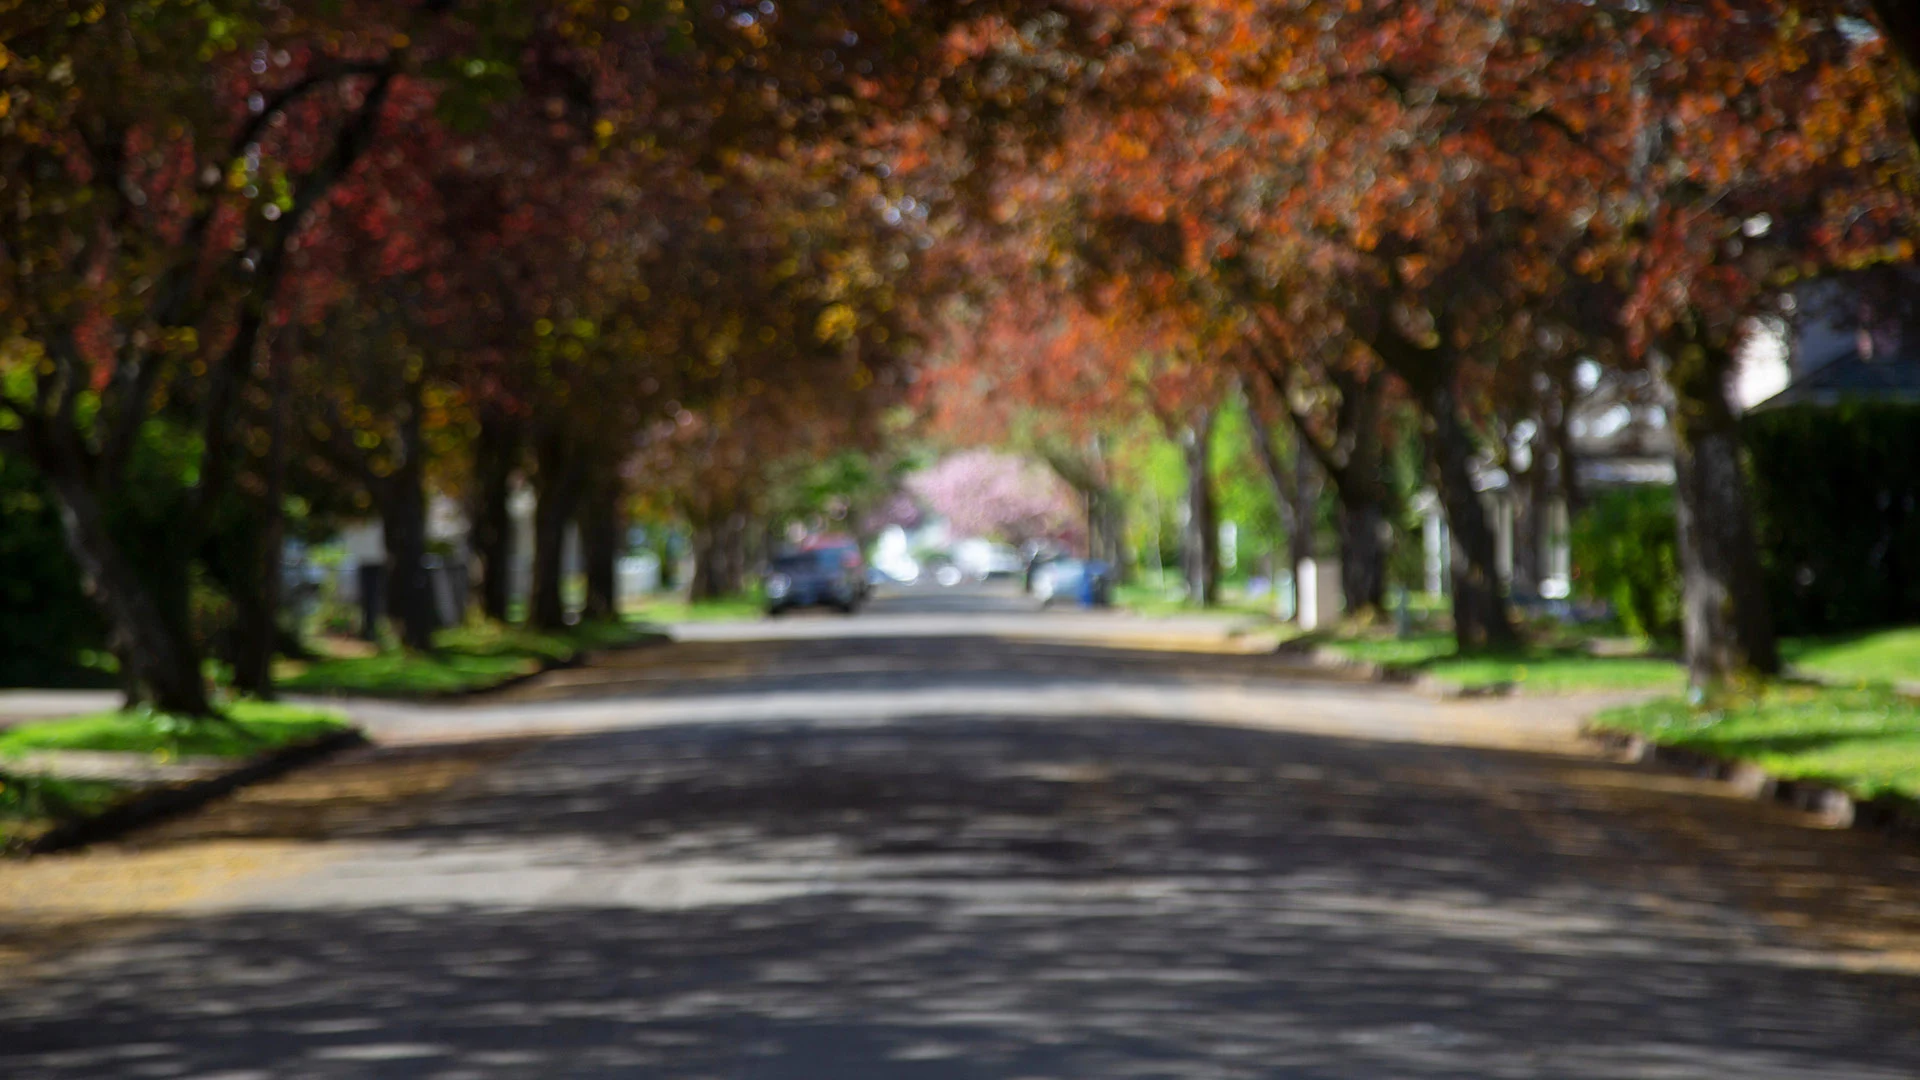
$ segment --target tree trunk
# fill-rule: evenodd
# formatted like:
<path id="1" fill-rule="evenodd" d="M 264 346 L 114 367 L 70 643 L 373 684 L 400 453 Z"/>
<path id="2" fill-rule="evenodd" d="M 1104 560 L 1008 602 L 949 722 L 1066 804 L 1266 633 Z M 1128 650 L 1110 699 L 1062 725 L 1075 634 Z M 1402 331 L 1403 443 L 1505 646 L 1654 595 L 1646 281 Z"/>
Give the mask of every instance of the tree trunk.
<path id="1" fill-rule="evenodd" d="M 664 592 L 673 590 L 678 584 L 678 554 L 672 528 L 664 523 L 654 528 L 655 550 L 659 565 L 658 588 Z"/>
<path id="2" fill-rule="evenodd" d="M 1684 650 L 1691 684 L 1707 690 L 1738 677 L 1778 673 L 1780 662 L 1757 551 L 1738 424 L 1728 393 L 1734 361 L 1730 350 L 1684 339 L 1671 353 L 1670 385 L 1675 397 L 1676 485 L 1679 553 L 1682 573 Z"/>
<path id="3" fill-rule="evenodd" d="M 1252 407 L 1252 398 L 1250 392 L 1247 396 L 1249 421 L 1253 429 L 1253 440 L 1287 536 L 1291 575 L 1302 559 L 1309 557 L 1311 541 L 1301 523 L 1309 517 L 1300 512 L 1300 488 L 1306 481 L 1305 448 L 1299 444 L 1297 432 L 1293 451 L 1295 468 L 1289 469 L 1274 444 L 1272 431 L 1259 418 Z"/>
<path id="4" fill-rule="evenodd" d="M 431 574 L 427 566 L 426 499 L 420 468 L 410 463 L 394 473 L 381 492 L 379 500 L 387 564 L 386 601 L 388 618 L 394 622 L 405 646 L 418 651 L 430 651 L 439 621 Z"/>
<path id="5" fill-rule="evenodd" d="M 1473 486 L 1469 464 L 1472 451 L 1471 440 L 1459 414 L 1450 377 L 1433 379 L 1421 392 L 1422 404 L 1431 425 L 1430 456 L 1436 472 L 1439 492 L 1446 513 L 1452 550 L 1450 563 L 1456 641 L 1461 651 L 1512 648 L 1518 640 L 1498 579 L 1496 541 L 1483 504 Z"/>
<path id="6" fill-rule="evenodd" d="M 1352 482 L 1337 487 L 1342 592 L 1346 610 L 1351 616 L 1384 610 L 1385 570 L 1386 550 L 1381 538 L 1386 524 L 1384 503 L 1377 483 Z"/>
<path id="7" fill-rule="evenodd" d="M 1183 545 L 1183 559 L 1189 598 L 1203 606 L 1212 606 L 1217 602 L 1219 563 L 1217 516 L 1209 460 L 1214 418 L 1210 407 L 1195 410 L 1181 440 L 1187 468 L 1188 520 Z"/>
<path id="8" fill-rule="evenodd" d="M 519 424 L 494 412 L 483 414 L 474 449 L 474 485 L 470 508 L 471 522 L 471 544 L 481 567 L 480 601 L 483 612 L 488 619 L 504 622 L 509 618 L 514 530 L 510 512 L 511 478 L 520 461 L 521 435 Z"/>
<path id="9" fill-rule="evenodd" d="M 563 592 L 564 552 L 567 523 L 573 519 L 579 496 L 584 466 L 580 457 L 564 438 L 549 432 L 541 441 L 537 451 L 537 498 L 534 517 L 534 549 L 529 621 L 532 626 L 550 631 L 566 627 L 566 613 Z"/>
<path id="10" fill-rule="evenodd" d="M 693 573 L 689 591 L 691 601 L 713 600 L 737 594 L 741 584 L 738 563 L 740 556 L 740 538 L 735 534 L 744 516 L 728 510 L 719 510 L 704 518 L 692 520 Z"/>
<path id="11" fill-rule="evenodd" d="M 1513 501 L 1513 518 L 1510 590 L 1514 596 L 1538 597 L 1542 578 L 1541 527 L 1546 508 L 1545 462 L 1537 456 L 1523 473 L 1509 470 L 1509 494 Z"/>
<path id="12" fill-rule="evenodd" d="M 717 580 L 720 541 L 718 524 L 712 521 L 695 519 L 690 521 L 693 564 L 691 580 L 689 584 L 689 602 L 696 602 L 718 598 L 724 593 Z"/>
<path id="13" fill-rule="evenodd" d="M 269 444 L 260 509 L 263 518 L 251 567 L 254 581 L 235 598 L 240 618 L 240 637 L 235 658 L 235 682 L 238 689 L 263 700 L 275 698 L 271 664 L 282 637 L 279 618 L 282 598 L 285 521 L 284 504 L 287 467 L 287 429 L 290 406 L 290 356 L 281 355 L 274 364 L 270 386 Z M 242 601 L 248 593 L 250 602 Z"/>
<path id="14" fill-rule="evenodd" d="M 1096 532 L 1090 536 L 1090 554 L 1094 560 L 1105 563 L 1117 580 L 1125 581 L 1131 578 L 1130 562 L 1126 553 L 1124 504 L 1114 492 L 1106 489 L 1098 489 L 1091 495 L 1089 515 Z"/>
<path id="15" fill-rule="evenodd" d="M 129 706 L 146 701 L 165 712 L 198 717 L 214 715 L 200 668 L 200 659 L 185 628 L 165 618 L 157 601 L 133 569 L 109 531 L 103 509 L 79 469 L 62 455 L 42 451 L 33 456 L 55 497 L 69 551 L 81 573 L 83 588 L 107 619 L 113 650 L 122 663 Z"/>
<path id="16" fill-rule="evenodd" d="M 1288 536 L 1289 574 L 1297 574 L 1299 566 L 1316 555 L 1315 538 L 1320 485 L 1310 456 L 1302 442 L 1304 436 L 1295 431 L 1294 466 L 1287 493 L 1292 509 L 1292 526 Z"/>
<path id="17" fill-rule="evenodd" d="M 586 580 L 586 597 L 583 618 L 591 620 L 615 620 L 619 619 L 618 562 L 623 546 L 624 525 L 621 510 L 621 491 L 618 476 L 608 475 L 595 484 L 581 506 L 579 521 Z"/>

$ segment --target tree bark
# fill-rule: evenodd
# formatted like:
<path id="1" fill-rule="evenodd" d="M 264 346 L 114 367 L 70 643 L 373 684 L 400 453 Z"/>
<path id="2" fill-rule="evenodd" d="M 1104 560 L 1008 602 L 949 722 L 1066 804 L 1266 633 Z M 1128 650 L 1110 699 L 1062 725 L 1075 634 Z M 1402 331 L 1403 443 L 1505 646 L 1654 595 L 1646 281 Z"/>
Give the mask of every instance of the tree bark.
<path id="1" fill-rule="evenodd" d="M 1691 684 L 1709 690 L 1736 678 L 1778 673 L 1780 660 L 1759 562 L 1737 418 L 1728 394 L 1734 361 L 1731 350 L 1688 337 L 1677 342 L 1670 354 L 1669 384 L 1675 399 L 1676 485 L 1679 553 L 1682 573 L 1684 651 Z"/>
<path id="2" fill-rule="evenodd" d="M 1295 431 L 1294 465 L 1287 492 L 1292 508 L 1292 527 L 1289 534 L 1288 545 L 1290 563 L 1289 574 L 1297 574 L 1299 566 L 1316 555 L 1316 524 L 1320 485 L 1311 459 L 1303 443 L 1304 436 Z"/>
<path id="3" fill-rule="evenodd" d="M 470 508 L 471 544 L 481 567 L 480 607 L 487 618 L 502 622 L 508 621 L 511 599 L 511 574 L 514 532 L 510 508 L 512 475 L 520 463 L 522 436 L 519 423 L 496 412 L 483 413 L 474 447 L 473 495 Z"/>
<path id="4" fill-rule="evenodd" d="M 238 603 L 242 631 L 235 658 L 235 681 L 237 688 L 263 700 L 273 700 L 276 695 L 272 675 L 272 661 L 282 637 L 279 624 L 284 569 L 285 519 L 284 505 L 287 469 L 287 430 L 290 407 L 290 369 L 293 357 L 281 355 L 274 364 L 270 384 L 271 404 L 268 425 L 269 443 L 260 508 L 262 519 L 253 566 L 253 603 Z"/>
<path id="5" fill-rule="evenodd" d="M 1444 316 L 1436 320 L 1436 344 L 1421 344 L 1396 327 L 1384 314 L 1367 341 L 1378 357 L 1411 388 L 1428 425 L 1428 457 L 1446 516 L 1451 544 L 1450 574 L 1456 642 L 1461 651 L 1513 648 L 1519 638 L 1499 583 L 1495 538 L 1484 507 L 1473 485 L 1470 465 L 1474 444 L 1460 407 L 1455 386 L 1459 365 L 1449 346 L 1450 328 Z"/>
<path id="6" fill-rule="evenodd" d="M 1547 467 L 1540 450 L 1536 454 L 1525 471 L 1509 471 L 1509 491 L 1513 499 L 1514 515 L 1512 538 L 1512 567 L 1510 586 L 1513 595 L 1538 597 L 1542 578 L 1542 526 L 1548 500 Z"/>
<path id="7" fill-rule="evenodd" d="M 537 477 L 532 584 L 528 621 L 536 628 L 554 630 L 566 627 L 566 614 L 563 591 L 565 528 L 575 515 L 585 468 L 580 456 L 559 433 L 547 432 L 537 449 Z"/>
<path id="8" fill-rule="evenodd" d="M 1421 390 L 1422 403 L 1431 427 L 1430 450 L 1440 497 L 1446 512 L 1453 555 L 1450 562 L 1456 642 L 1461 651 L 1513 648 L 1519 639 L 1499 584 L 1495 538 L 1479 494 L 1474 490 L 1469 464 L 1472 452 L 1471 441 L 1458 409 L 1450 378 L 1437 378 Z"/>
<path id="9" fill-rule="evenodd" d="M 660 524 L 652 530 L 654 535 L 655 551 L 659 564 L 658 588 L 662 591 L 672 591 L 678 584 L 678 558 L 673 530 L 667 524 Z"/>
<path id="10" fill-rule="evenodd" d="M 1350 615 L 1384 610 L 1386 548 L 1381 538 L 1386 524 L 1385 506 L 1378 483 L 1355 483 L 1336 486 L 1340 541 L 1341 581 L 1344 603 Z"/>
<path id="11" fill-rule="evenodd" d="M 406 648 L 430 652 L 439 622 L 431 575 L 427 565 L 426 498 L 419 471 L 408 466 L 394 473 L 378 498 L 387 564 L 386 587 L 387 615 L 394 623 Z"/>
<path id="12" fill-rule="evenodd" d="M 1187 469 L 1188 517 L 1183 546 L 1183 560 L 1189 598 L 1203 606 L 1214 606 L 1218 597 L 1219 558 L 1217 515 L 1209 461 L 1214 423 L 1213 409 L 1204 407 L 1194 410 L 1181 439 Z"/>
<path id="13" fill-rule="evenodd" d="M 579 521 L 586 580 L 586 594 L 583 618 L 593 620 L 615 620 L 619 619 L 618 563 L 623 547 L 624 520 L 621 510 L 621 486 L 618 477 L 610 472 L 594 484 L 580 507 Z"/>
<path id="14" fill-rule="evenodd" d="M 712 600 L 739 594 L 743 588 L 744 549 L 746 514 L 723 507 L 692 521 L 694 566 L 689 593 L 692 601 Z"/>

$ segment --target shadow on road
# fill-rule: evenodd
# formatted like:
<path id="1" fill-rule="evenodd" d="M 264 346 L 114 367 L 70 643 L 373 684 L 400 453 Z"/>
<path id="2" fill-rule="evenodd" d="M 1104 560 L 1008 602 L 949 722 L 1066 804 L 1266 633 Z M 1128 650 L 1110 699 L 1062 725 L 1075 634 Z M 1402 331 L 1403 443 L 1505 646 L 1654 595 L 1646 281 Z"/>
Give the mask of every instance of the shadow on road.
<path id="1" fill-rule="evenodd" d="M 695 641 L 601 654 L 590 666 L 556 671 L 485 699 L 486 703 L 581 699 L 611 696 L 670 696 L 769 689 L 837 691 L 953 685 L 972 679 L 1003 685 L 1031 685 L 1091 679 L 1215 686 L 1279 680 L 1331 683 L 1365 682 L 1359 675 L 1316 668 L 1295 656 L 1166 651 L 1117 645 L 1010 639 L 988 634 L 885 637 L 836 637 L 827 626 L 817 636 L 776 641 Z"/>
<path id="2" fill-rule="evenodd" d="M 1920 1056 L 1920 979 L 1858 972 L 1778 924 L 1819 914 L 1836 927 L 1871 913 L 1875 930 L 1918 927 L 1915 861 L 1859 837 L 1811 833 L 1732 802 L 1636 782 L 1634 773 L 1558 758 L 1116 719 L 941 718 L 879 725 L 773 724 L 670 727 L 549 740 L 394 812 L 337 816 L 324 868 L 253 889 L 84 956 L 62 978 L 0 995 L 0 1075 L 12 1077 L 176 1076 L 1026 1077 L 1910 1077 Z M 149 838 L 157 845 L 312 834 L 309 804 L 262 795 Z"/>

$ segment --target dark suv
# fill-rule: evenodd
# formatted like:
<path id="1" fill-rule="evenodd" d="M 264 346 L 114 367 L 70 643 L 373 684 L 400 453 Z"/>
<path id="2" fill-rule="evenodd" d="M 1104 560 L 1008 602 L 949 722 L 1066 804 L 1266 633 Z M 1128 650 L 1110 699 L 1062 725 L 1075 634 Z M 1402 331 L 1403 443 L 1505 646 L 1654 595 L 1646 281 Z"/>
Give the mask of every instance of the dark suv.
<path id="1" fill-rule="evenodd" d="M 793 607 L 828 606 L 850 614 L 864 598 L 867 588 L 861 561 L 856 550 L 848 548 L 821 548 L 777 556 L 771 560 L 763 585 L 768 614 L 778 615 Z"/>

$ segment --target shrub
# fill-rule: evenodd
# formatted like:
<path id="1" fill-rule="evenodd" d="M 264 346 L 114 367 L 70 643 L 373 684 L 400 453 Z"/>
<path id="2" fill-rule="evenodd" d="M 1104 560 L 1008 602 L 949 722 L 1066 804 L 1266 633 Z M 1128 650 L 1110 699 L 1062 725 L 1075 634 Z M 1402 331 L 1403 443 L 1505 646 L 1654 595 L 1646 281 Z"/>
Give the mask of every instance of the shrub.
<path id="1" fill-rule="evenodd" d="M 1920 620 L 1920 405 L 1858 402 L 1826 406 L 1794 406 L 1753 413 L 1745 420 L 1745 434 L 1752 460 L 1758 534 L 1776 625 L 1784 633 L 1823 633 Z"/>
<path id="2" fill-rule="evenodd" d="M 1575 586 L 1583 598 L 1608 602 L 1628 632 L 1656 639 L 1673 639 L 1680 633 L 1681 589 L 1673 490 L 1665 487 L 1634 487 L 1602 491 L 1574 522 L 1572 540 Z"/>
<path id="3" fill-rule="evenodd" d="M 112 681 L 82 663 L 83 656 L 96 655 L 104 648 L 105 630 L 91 603 L 82 594 L 77 571 L 66 550 L 57 514 L 37 477 L 24 462 L 0 457 L 0 685 L 106 685 Z"/>

